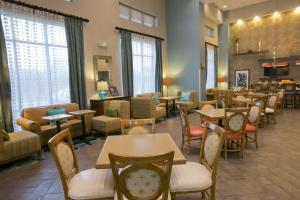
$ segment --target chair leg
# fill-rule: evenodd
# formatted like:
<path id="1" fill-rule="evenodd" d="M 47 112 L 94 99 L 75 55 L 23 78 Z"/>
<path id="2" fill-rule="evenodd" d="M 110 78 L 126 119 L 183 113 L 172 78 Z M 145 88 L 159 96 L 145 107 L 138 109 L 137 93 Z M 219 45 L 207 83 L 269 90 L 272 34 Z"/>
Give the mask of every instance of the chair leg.
<path id="1" fill-rule="evenodd" d="M 201 193 L 201 199 L 204 199 L 205 197 L 205 192 L 203 190 Z"/>
<path id="2" fill-rule="evenodd" d="M 37 152 L 37 158 L 38 160 L 42 160 L 42 151 L 41 150 Z"/>
<path id="3" fill-rule="evenodd" d="M 244 148 L 245 144 L 244 140 L 241 140 L 240 143 L 240 147 L 241 157 L 244 158 Z"/>
<path id="4" fill-rule="evenodd" d="M 227 160 L 227 147 L 228 141 L 225 141 L 224 150 L 224 159 Z"/>
<path id="5" fill-rule="evenodd" d="M 176 194 L 175 193 L 171 193 L 171 200 L 176 200 Z"/>
<path id="6" fill-rule="evenodd" d="M 215 189 L 214 184 L 211 188 L 210 195 L 210 200 L 215 200 Z"/>
<path id="7" fill-rule="evenodd" d="M 258 136 L 256 131 L 255 136 L 256 149 L 258 149 Z"/>

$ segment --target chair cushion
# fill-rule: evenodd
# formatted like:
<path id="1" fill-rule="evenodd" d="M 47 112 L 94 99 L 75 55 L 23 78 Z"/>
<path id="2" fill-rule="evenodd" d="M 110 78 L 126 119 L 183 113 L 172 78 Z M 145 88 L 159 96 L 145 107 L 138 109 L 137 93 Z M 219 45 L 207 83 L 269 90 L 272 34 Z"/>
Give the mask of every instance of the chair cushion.
<path id="1" fill-rule="evenodd" d="M 97 131 L 107 133 L 115 131 L 120 130 L 120 118 L 116 118 L 103 115 L 101 116 L 93 117 L 92 120 L 92 129 Z"/>
<path id="2" fill-rule="evenodd" d="M 227 140 L 242 140 L 243 139 L 243 135 L 230 133 L 228 134 L 227 135 Z"/>
<path id="3" fill-rule="evenodd" d="M 181 95 L 181 100 L 185 102 L 190 101 L 190 92 L 182 92 Z"/>
<path id="4" fill-rule="evenodd" d="M 184 165 L 174 165 L 172 171 L 170 183 L 170 191 L 173 192 L 189 192 L 202 190 L 207 189 L 212 186 L 211 174 L 207 168 L 199 163 L 193 162 L 188 162 Z"/>
<path id="5" fill-rule="evenodd" d="M 251 124 L 247 124 L 245 128 L 245 132 L 248 133 L 255 133 L 256 131 L 256 126 L 255 126 Z"/>
<path id="6" fill-rule="evenodd" d="M 167 108 L 163 107 L 156 106 L 156 117 L 157 119 L 163 117 L 167 116 L 166 115 L 166 109 Z"/>
<path id="7" fill-rule="evenodd" d="M 190 128 L 190 133 L 192 137 L 198 137 L 203 135 L 204 134 L 205 128 L 203 126 L 191 125 Z"/>
<path id="8" fill-rule="evenodd" d="M 270 113 L 275 113 L 274 109 L 272 108 L 268 108 L 268 106 L 265 110 L 265 112 L 269 114 Z"/>
<path id="9" fill-rule="evenodd" d="M 114 195 L 114 181 L 112 173 L 110 169 L 100 169 L 102 170 L 94 169 L 89 169 L 80 172 L 72 177 L 68 185 L 69 187 L 69 192 L 68 196 L 73 199 L 79 200 L 82 199 L 92 199 L 108 197 L 113 197 Z"/>

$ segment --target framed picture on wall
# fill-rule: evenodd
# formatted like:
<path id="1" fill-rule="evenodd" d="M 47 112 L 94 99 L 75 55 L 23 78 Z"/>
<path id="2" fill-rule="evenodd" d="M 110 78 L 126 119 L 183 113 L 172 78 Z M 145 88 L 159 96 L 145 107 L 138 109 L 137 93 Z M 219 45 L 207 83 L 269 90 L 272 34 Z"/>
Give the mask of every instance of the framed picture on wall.
<path id="1" fill-rule="evenodd" d="M 235 86 L 238 87 L 243 87 L 248 89 L 249 88 L 250 76 L 250 70 L 248 69 L 244 69 L 246 70 L 235 70 L 235 82 L 236 82 Z"/>
<path id="2" fill-rule="evenodd" d="M 110 86 L 109 89 L 110 95 L 113 96 L 119 96 L 119 93 L 117 87 L 113 86 Z"/>

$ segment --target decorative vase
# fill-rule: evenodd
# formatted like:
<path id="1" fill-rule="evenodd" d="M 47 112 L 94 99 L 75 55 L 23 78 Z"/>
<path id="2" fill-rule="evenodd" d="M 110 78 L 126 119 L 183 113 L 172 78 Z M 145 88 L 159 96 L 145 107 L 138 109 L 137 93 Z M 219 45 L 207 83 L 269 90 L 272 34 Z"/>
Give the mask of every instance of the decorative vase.
<path id="1" fill-rule="evenodd" d="M 240 53 L 239 52 L 239 44 L 238 41 L 235 45 L 236 50 L 236 54 Z"/>
<path id="2" fill-rule="evenodd" d="M 103 90 L 102 89 L 99 93 L 99 97 L 101 100 L 106 98 L 107 96 L 105 91 Z"/>

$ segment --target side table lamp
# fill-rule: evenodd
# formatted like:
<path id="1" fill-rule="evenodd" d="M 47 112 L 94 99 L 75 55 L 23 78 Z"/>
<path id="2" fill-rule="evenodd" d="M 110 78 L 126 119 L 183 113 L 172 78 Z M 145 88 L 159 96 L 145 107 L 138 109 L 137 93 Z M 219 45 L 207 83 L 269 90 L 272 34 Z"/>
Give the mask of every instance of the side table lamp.
<path id="1" fill-rule="evenodd" d="M 105 81 L 99 81 L 97 84 L 97 89 L 99 92 L 99 98 L 101 99 L 105 99 L 107 96 L 106 92 L 108 89 L 108 83 Z"/>

